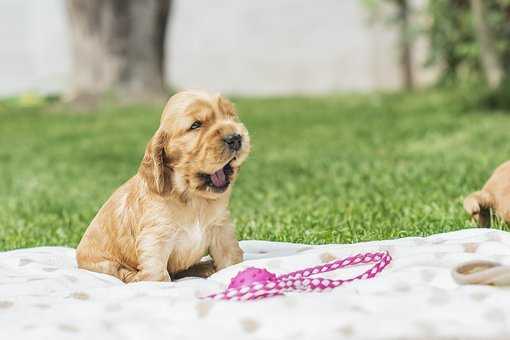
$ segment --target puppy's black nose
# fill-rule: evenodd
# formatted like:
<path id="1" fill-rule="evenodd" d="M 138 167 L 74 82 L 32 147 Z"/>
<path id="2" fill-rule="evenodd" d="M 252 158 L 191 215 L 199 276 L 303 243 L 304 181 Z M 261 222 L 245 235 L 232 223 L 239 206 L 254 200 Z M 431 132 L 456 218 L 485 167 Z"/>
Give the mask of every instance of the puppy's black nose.
<path id="1" fill-rule="evenodd" d="M 232 134 L 224 137 L 224 142 L 228 145 L 229 149 L 233 151 L 237 151 L 241 148 L 242 144 L 242 136 L 238 134 Z"/>

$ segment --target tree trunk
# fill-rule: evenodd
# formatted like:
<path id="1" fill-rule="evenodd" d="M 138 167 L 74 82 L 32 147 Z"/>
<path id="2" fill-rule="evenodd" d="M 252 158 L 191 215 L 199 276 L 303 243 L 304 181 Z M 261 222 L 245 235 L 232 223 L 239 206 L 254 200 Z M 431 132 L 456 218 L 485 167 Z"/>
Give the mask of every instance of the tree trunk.
<path id="1" fill-rule="evenodd" d="M 486 19 L 487 15 L 483 0 L 471 0 L 471 5 L 473 13 L 475 30 L 480 50 L 480 59 L 486 79 L 490 88 L 494 89 L 500 86 L 503 76 L 503 72 L 502 65 L 495 47 L 495 43 Z"/>
<path id="2" fill-rule="evenodd" d="M 410 35 L 409 12 L 408 0 L 395 0 L 398 7 L 399 29 L 400 42 L 399 43 L 400 57 L 399 57 L 402 80 L 402 84 L 405 89 L 410 90 L 414 89 L 413 61 L 412 54 L 412 43 Z"/>
<path id="3" fill-rule="evenodd" d="M 108 93 L 121 99 L 136 100 L 143 100 L 161 96 L 164 92 L 164 45 L 167 20 L 170 10 L 170 0 L 68 0 L 68 10 L 71 30 L 73 62 L 72 75 L 72 84 L 69 94 L 70 100 L 78 100 L 82 98 L 96 98 Z"/>

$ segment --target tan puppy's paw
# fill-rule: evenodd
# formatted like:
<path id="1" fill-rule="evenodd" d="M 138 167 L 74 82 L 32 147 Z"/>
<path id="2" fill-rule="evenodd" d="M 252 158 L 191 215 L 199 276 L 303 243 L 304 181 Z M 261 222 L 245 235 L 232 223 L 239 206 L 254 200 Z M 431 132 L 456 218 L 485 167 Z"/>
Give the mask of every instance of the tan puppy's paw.
<path id="1" fill-rule="evenodd" d="M 134 282 L 138 273 L 138 271 L 133 269 L 121 268 L 120 270 L 119 268 L 118 274 L 117 276 L 125 283 Z"/>
<path id="2" fill-rule="evenodd" d="M 171 280 L 169 273 L 167 271 L 157 272 L 139 271 L 133 278 L 132 282 L 146 281 L 163 282 L 170 282 Z"/>
<path id="3" fill-rule="evenodd" d="M 465 198 L 463 203 L 464 209 L 470 216 L 474 216 L 479 214 L 480 212 L 480 205 L 478 200 L 474 194 L 471 194 Z"/>
<path id="4" fill-rule="evenodd" d="M 476 222 L 479 226 L 484 227 L 491 227 L 491 214 L 490 210 L 493 204 L 493 199 L 491 194 L 487 192 L 483 191 L 478 191 L 473 193 L 466 197 L 463 204 L 465 210 Z"/>

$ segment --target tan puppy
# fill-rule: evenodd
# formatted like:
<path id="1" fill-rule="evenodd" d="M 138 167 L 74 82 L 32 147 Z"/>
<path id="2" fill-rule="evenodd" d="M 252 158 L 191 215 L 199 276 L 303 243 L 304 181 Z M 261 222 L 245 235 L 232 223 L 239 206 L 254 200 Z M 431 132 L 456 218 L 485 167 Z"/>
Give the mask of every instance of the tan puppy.
<path id="1" fill-rule="evenodd" d="M 491 209 L 499 217 L 509 224 L 510 220 L 510 161 L 507 161 L 497 168 L 481 190 L 473 193 L 466 197 L 464 201 L 464 208 L 475 220 L 479 226 L 486 227 L 491 227 Z"/>
<path id="2" fill-rule="evenodd" d="M 170 98 L 162 114 L 160 126 L 148 144 L 137 174 L 116 190 L 99 211 L 85 233 L 77 249 L 77 260 L 80 268 L 116 276 L 125 282 L 142 281 L 170 281 L 169 275 L 185 270 L 198 263 L 207 252 L 212 256 L 216 270 L 241 262 L 243 255 L 236 238 L 234 227 L 230 221 L 228 207 L 230 192 L 241 165 L 249 153 L 250 143 L 247 131 L 240 121 L 232 104 L 222 96 L 196 91 L 185 91 L 177 94 Z"/>

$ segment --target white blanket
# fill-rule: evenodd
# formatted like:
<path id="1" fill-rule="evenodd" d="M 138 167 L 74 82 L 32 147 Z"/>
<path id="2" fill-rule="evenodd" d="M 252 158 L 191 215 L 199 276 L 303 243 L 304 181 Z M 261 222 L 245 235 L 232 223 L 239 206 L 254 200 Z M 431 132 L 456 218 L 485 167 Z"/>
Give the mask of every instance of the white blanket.
<path id="1" fill-rule="evenodd" d="M 458 286 L 451 278 L 450 271 L 453 266 L 467 260 L 484 259 L 510 264 L 510 233 L 496 230 L 469 229 L 423 238 L 411 238 L 344 245 L 329 245 L 315 246 L 258 241 L 244 241 L 240 244 L 246 253 L 246 262 L 217 273 L 208 279 L 189 278 L 169 283 L 136 283 L 126 285 L 113 277 L 77 269 L 73 249 L 60 247 L 24 249 L 0 253 L 0 339 L 216 339 L 397 339 L 510 339 L 510 290 L 486 286 Z M 349 283 L 325 293 L 294 293 L 258 301 L 247 302 L 202 300 L 197 297 L 221 290 L 238 271 L 249 266 L 262 267 L 279 274 L 357 253 L 376 250 L 389 250 L 394 260 L 377 278 Z M 348 277 L 367 269 L 358 267 L 337 272 L 334 277 Z"/>

